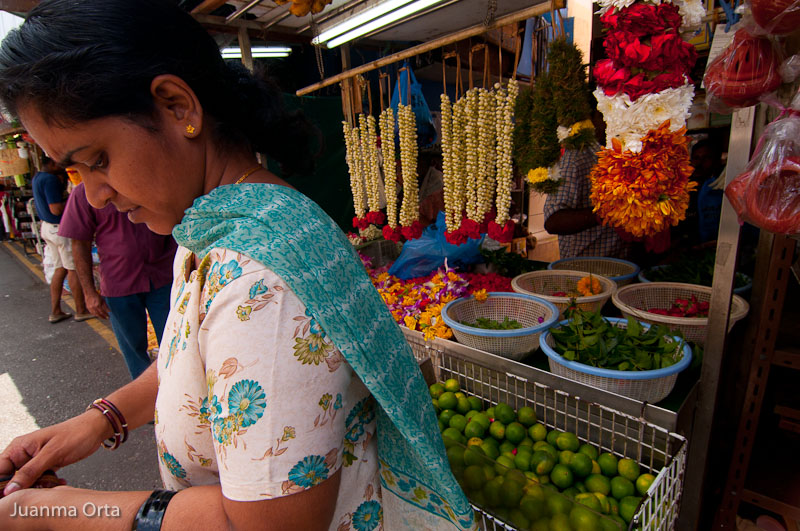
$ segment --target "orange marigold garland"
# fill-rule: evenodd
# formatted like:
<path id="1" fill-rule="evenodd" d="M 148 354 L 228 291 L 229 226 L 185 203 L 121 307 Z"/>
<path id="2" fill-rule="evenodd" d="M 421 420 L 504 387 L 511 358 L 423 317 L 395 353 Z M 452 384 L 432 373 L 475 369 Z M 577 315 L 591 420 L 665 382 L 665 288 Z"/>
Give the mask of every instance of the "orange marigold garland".
<path id="1" fill-rule="evenodd" d="M 614 138 L 611 149 L 603 149 L 590 177 L 591 183 L 591 198 L 595 211 L 603 220 L 604 224 L 623 230 L 636 237 L 650 236 L 660 232 L 684 219 L 689 200 L 689 193 L 697 188 L 697 183 L 689 180 L 692 173 L 685 127 L 675 132 L 670 131 L 670 122 L 666 121 L 642 138 L 642 152 L 623 151 L 621 143 Z"/>

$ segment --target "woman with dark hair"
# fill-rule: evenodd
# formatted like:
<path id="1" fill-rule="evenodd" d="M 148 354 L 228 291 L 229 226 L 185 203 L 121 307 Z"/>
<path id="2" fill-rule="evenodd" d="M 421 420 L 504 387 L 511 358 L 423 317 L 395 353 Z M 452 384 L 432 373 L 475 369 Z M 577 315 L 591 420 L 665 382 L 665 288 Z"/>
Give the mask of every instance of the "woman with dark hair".
<path id="1" fill-rule="evenodd" d="M 225 64 L 212 38 L 188 15 L 166 0 L 46 0 L 33 10 L 24 24 L 5 39 L 0 48 L 0 99 L 51 157 L 80 171 L 90 203 L 100 209 L 109 203 L 159 234 L 173 234 L 180 246 L 175 260 L 170 312 L 157 362 L 132 383 L 90 404 L 85 413 L 16 439 L 0 455 L 0 475 L 13 475 L 0 502 L 1 529 L 357 529 L 461 529 L 473 526 L 472 511 L 449 470 L 430 399 L 408 344 L 366 275 L 352 247 L 327 214 L 257 162 L 256 152 L 278 160 L 287 175 L 311 165 L 312 128 L 300 114 L 289 114 L 280 106 L 280 93 L 239 66 Z M 97 492 L 74 488 L 28 489 L 46 469 L 63 467 L 91 455 L 101 445 L 115 449 L 132 429 L 154 420 L 163 490 L 148 492 Z M 86 507 L 111 507 L 104 512 L 82 510 Z"/>

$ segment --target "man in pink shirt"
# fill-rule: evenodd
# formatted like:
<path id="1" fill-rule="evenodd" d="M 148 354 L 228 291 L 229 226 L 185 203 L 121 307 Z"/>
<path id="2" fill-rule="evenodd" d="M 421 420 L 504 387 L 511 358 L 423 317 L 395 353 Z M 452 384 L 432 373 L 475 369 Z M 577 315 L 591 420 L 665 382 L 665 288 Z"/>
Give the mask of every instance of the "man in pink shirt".
<path id="1" fill-rule="evenodd" d="M 172 280 L 172 264 L 177 246 L 173 237 L 154 234 L 143 224 L 136 225 L 129 221 L 126 214 L 118 211 L 111 203 L 102 209 L 96 209 L 88 203 L 83 184 L 79 184 L 73 191 L 68 200 L 59 228 L 58 234 L 72 240 L 73 257 L 88 309 L 92 314 L 105 319 L 109 318 L 133 380 L 148 367 L 151 361 L 147 352 L 146 316 L 148 312 L 160 343 L 169 310 L 169 297 Z M 101 284 L 100 293 L 96 290 L 92 270 L 91 247 L 94 239 L 100 259 Z"/>

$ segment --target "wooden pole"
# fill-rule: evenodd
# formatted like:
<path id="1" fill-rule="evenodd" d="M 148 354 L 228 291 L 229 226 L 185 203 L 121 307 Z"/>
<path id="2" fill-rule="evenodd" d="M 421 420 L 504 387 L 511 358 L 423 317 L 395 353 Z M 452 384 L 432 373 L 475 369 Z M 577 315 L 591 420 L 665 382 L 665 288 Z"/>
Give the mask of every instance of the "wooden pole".
<path id="1" fill-rule="evenodd" d="M 482 22 L 445 36 L 413 47 L 403 51 L 373 61 L 331 77 L 296 91 L 296 96 L 302 96 L 316 91 L 344 80 L 436 49 L 472 37 L 480 35 L 492 29 L 498 29 L 510 24 L 546 13 L 553 9 L 559 9 L 564 7 L 564 0 L 550 0 L 498 18 L 491 24 L 487 26 Z"/>
<path id="2" fill-rule="evenodd" d="M 241 53 L 241 58 L 242 62 L 247 69 L 252 72 L 254 67 L 252 55 L 251 43 L 249 34 L 246 28 L 243 27 L 238 30 L 238 40 Z"/>

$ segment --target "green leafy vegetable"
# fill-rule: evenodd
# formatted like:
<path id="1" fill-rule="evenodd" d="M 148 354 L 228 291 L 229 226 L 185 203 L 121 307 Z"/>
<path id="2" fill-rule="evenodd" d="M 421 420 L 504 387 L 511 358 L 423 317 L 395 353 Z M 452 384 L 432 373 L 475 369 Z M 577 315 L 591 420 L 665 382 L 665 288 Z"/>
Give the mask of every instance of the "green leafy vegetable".
<path id="1" fill-rule="evenodd" d="M 713 276 L 715 267 L 716 252 L 712 249 L 701 252 L 688 253 L 671 264 L 647 270 L 643 275 L 647 280 L 655 282 L 679 282 L 712 287 Z M 740 273 L 736 273 L 734 287 L 739 288 L 746 286 L 749 282 L 748 278 Z"/>
<path id="2" fill-rule="evenodd" d="M 498 321 L 487 318 L 479 317 L 476 322 L 472 323 L 465 321 L 461 321 L 461 324 L 475 328 L 498 330 L 506 330 L 523 328 L 521 324 L 518 321 L 504 317 L 503 321 Z"/>

